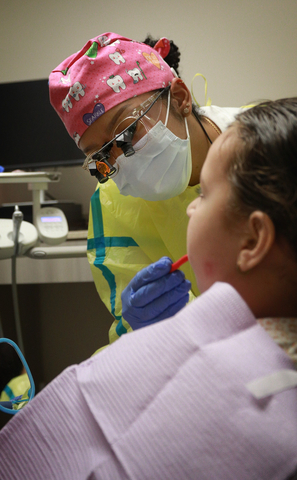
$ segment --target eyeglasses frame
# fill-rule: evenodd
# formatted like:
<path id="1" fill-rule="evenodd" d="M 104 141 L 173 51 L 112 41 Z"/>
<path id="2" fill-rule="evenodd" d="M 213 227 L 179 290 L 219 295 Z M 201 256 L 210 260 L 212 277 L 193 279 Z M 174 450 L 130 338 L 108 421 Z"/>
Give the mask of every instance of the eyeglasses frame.
<path id="1" fill-rule="evenodd" d="M 168 85 L 161 90 L 157 95 L 153 102 L 149 106 L 140 116 L 125 129 L 117 135 L 111 140 L 109 142 L 105 143 L 103 147 L 97 151 L 93 152 L 87 156 L 82 167 L 86 170 L 88 170 L 88 165 L 96 161 L 98 159 L 93 159 L 93 156 L 99 154 L 103 152 L 109 153 L 114 143 L 117 139 L 123 135 L 132 128 L 134 130 L 136 125 L 139 120 L 145 116 L 157 101 L 162 95 L 162 94 L 170 89 L 171 85 Z M 114 171 L 106 176 L 108 177 L 114 173 Z M 103 161 L 105 164 L 104 158 L 99 161 Z M 139 108 L 144 104 L 141 104 Z M 108 156 L 107 158 L 109 158 L 109 154 Z"/>

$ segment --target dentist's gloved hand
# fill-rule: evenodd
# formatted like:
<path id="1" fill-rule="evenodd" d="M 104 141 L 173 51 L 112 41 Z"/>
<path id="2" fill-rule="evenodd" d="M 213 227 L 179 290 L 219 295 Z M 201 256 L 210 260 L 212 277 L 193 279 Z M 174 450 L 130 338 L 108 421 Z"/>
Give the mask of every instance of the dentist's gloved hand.
<path id="1" fill-rule="evenodd" d="M 122 314 L 124 319 L 129 323 L 133 330 L 152 324 L 164 319 L 171 317 L 184 307 L 189 300 L 189 291 L 191 287 L 191 282 L 185 279 L 184 273 L 179 270 L 169 273 L 171 268 L 172 262 L 170 258 L 166 257 L 162 257 L 161 259 L 138 272 L 128 285 L 122 292 Z"/>

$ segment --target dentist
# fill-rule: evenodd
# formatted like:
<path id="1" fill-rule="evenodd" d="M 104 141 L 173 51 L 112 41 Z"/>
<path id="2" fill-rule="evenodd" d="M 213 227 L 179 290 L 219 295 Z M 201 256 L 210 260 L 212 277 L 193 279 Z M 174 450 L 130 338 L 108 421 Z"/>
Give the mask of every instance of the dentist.
<path id="1" fill-rule="evenodd" d="M 164 298 L 150 298 L 147 321 L 165 318 L 174 314 L 199 294 L 194 275 L 189 263 L 180 270 L 169 276 L 171 263 L 186 253 L 186 229 L 187 225 L 186 208 L 195 197 L 201 169 L 211 144 L 233 120 L 240 108 L 222 108 L 214 106 L 199 108 L 193 104 L 189 90 L 177 73 L 180 53 L 174 43 L 164 37 L 152 46 L 154 42 L 141 43 L 114 33 L 104 33 L 88 41 L 82 49 L 65 60 L 52 71 L 49 78 L 50 100 L 72 138 L 86 156 L 84 167 L 100 181 L 91 200 L 88 239 L 88 258 L 98 293 L 114 317 L 110 332 L 110 343 L 132 328 L 122 315 L 121 293 L 138 272 L 162 257 L 161 261 L 152 267 L 146 282 L 162 277 Z"/>

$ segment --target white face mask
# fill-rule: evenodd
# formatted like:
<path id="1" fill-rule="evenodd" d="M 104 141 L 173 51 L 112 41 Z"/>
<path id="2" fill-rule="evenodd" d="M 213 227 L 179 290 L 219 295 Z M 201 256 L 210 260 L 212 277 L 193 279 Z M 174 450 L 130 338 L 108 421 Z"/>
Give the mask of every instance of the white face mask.
<path id="1" fill-rule="evenodd" d="M 152 201 L 166 200 L 182 193 L 188 185 L 190 179 L 192 168 L 190 141 L 186 118 L 185 120 L 187 139 L 182 139 L 173 134 L 166 126 L 168 118 L 170 103 L 168 98 L 168 105 L 165 126 L 160 120 L 149 132 L 146 139 L 142 138 L 139 143 L 147 141 L 143 148 L 130 157 L 126 157 L 122 154 L 117 158 L 116 163 L 118 171 L 116 175 L 112 178 L 121 192 L 124 196 L 130 195 Z"/>

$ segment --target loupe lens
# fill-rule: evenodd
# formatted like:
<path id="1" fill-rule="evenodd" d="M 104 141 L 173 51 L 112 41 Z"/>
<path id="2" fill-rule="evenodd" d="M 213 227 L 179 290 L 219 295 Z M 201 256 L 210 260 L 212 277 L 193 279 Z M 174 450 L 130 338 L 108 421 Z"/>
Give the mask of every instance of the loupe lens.
<path id="1" fill-rule="evenodd" d="M 126 143 L 122 145 L 121 148 L 123 152 L 125 157 L 129 157 L 133 155 L 135 152 L 135 151 L 131 143 Z"/>

